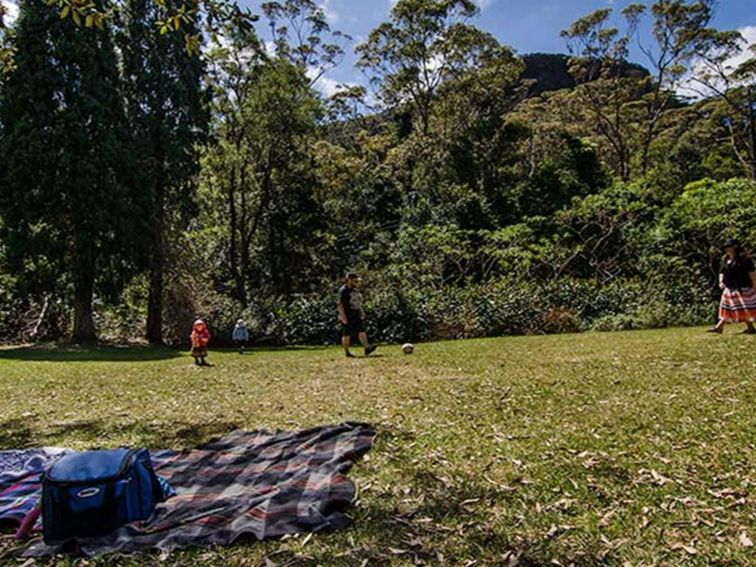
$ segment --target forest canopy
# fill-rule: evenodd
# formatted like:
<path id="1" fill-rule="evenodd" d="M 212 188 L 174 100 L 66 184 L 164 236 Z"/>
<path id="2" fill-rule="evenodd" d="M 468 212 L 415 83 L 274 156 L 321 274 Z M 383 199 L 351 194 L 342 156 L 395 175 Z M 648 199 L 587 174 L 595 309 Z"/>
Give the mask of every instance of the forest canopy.
<path id="1" fill-rule="evenodd" d="M 18 19 L 3 26 L 0 109 L 0 337 L 4 340 L 138 340 L 183 344 L 195 317 L 203 316 L 222 340 L 239 317 L 247 321 L 256 342 L 324 344 L 336 340 L 335 291 L 346 270 L 362 273 L 372 335 L 387 341 L 696 324 L 714 320 L 721 241 L 732 236 L 756 250 L 756 49 L 737 32 L 713 27 L 714 0 L 660 0 L 599 10 L 580 18 L 562 32 L 565 54 L 520 54 L 474 24 L 480 8 L 471 0 L 398 0 L 388 18 L 359 43 L 332 27 L 314 0 L 266 1 L 255 15 L 230 2 L 20 0 Z M 315 86 L 352 48 L 370 87 L 344 85 L 326 97 Z"/>

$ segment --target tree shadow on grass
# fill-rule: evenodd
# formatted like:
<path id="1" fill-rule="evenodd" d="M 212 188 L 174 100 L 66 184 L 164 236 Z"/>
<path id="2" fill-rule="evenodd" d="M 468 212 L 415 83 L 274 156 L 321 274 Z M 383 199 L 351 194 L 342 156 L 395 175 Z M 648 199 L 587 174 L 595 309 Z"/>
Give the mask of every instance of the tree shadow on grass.
<path id="1" fill-rule="evenodd" d="M 522 566 L 541 567 L 554 564 L 553 559 L 565 559 L 549 548 L 548 542 L 527 540 L 521 537 L 515 539 L 489 521 L 490 507 L 494 505 L 517 506 L 514 495 L 481 481 L 480 476 L 446 472 L 418 466 L 411 475 L 400 480 L 410 489 L 406 495 L 390 493 L 364 498 L 352 513 L 356 534 L 351 537 L 360 544 L 340 560 L 334 561 L 330 545 L 311 555 L 312 564 L 357 565 L 367 560 L 369 564 L 436 564 L 442 556 L 444 562 L 451 565 L 462 565 L 473 559 L 483 564 L 498 564 L 507 565 L 510 557 Z M 442 481 L 443 475 L 451 476 L 452 483 Z M 405 504 L 414 499 L 416 504 Z M 333 538 L 343 538 L 338 533 Z"/>
<path id="2" fill-rule="evenodd" d="M 359 543 L 335 562 L 329 544 L 312 554 L 312 564 L 354 565 L 367 560 L 369 564 L 435 564 L 443 556 L 443 562 L 453 565 L 461 565 L 472 559 L 484 564 L 508 564 L 512 561 L 519 565 L 531 567 L 553 565 L 554 559 L 566 564 L 598 565 L 598 551 L 588 540 L 582 545 L 582 557 L 572 557 L 573 550 L 557 544 L 554 538 L 542 537 L 533 538 L 534 534 L 505 528 L 507 519 L 497 519 L 491 510 L 520 510 L 522 506 L 520 488 L 493 484 L 484 478 L 485 463 L 481 462 L 480 474 L 464 471 L 452 466 L 430 463 L 405 449 L 417 439 L 415 433 L 378 426 L 379 436 L 374 451 L 390 451 L 396 472 L 395 483 L 376 492 L 363 493 L 357 506 L 352 512 L 355 534 L 352 538 Z M 333 534 L 334 544 L 345 535 Z"/>
<path id="3" fill-rule="evenodd" d="M 133 422 L 129 423 L 114 423 L 101 420 L 84 420 L 55 424 L 42 430 L 34 429 L 32 420 L 12 419 L 0 424 L 0 449 L 22 449 L 41 446 L 64 446 L 73 438 L 78 444 L 84 443 L 94 448 L 117 447 L 119 438 L 135 439 L 130 445 L 148 447 L 154 449 L 171 449 L 178 450 L 189 449 L 240 428 L 240 424 L 229 421 L 223 421 L 192 423 L 187 421 L 156 423 Z"/>
<path id="4" fill-rule="evenodd" d="M 0 348 L 0 359 L 31 361 L 48 361 L 71 362 L 87 361 L 102 362 L 133 362 L 172 359 L 182 355 L 181 351 L 165 347 L 135 345 L 121 346 L 100 346 L 84 347 L 67 344 L 57 345 L 46 344 L 48 345 L 34 345 L 5 348 Z"/>
<path id="5" fill-rule="evenodd" d="M 324 350 L 332 347 L 335 345 L 302 345 L 272 346 L 258 345 L 246 346 L 242 355 L 238 351 L 238 346 L 224 342 L 216 348 L 213 348 L 211 343 L 210 354 L 213 352 L 232 353 L 236 353 L 240 356 L 251 355 L 262 353 L 291 352 L 295 352 L 299 351 L 306 352 L 310 351 L 314 352 Z"/>
<path id="6" fill-rule="evenodd" d="M 4 448 L 13 449 L 23 449 L 32 446 L 34 442 L 34 433 L 28 425 L 28 421 L 20 418 L 16 418 L 0 423 L 0 449 Z"/>

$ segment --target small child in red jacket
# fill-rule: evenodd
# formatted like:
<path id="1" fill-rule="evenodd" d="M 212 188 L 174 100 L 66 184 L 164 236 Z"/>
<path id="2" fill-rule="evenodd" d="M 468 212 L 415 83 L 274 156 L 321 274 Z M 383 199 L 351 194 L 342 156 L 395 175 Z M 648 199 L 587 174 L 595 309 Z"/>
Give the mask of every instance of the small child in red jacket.
<path id="1" fill-rule="evenodd" d="M 191 350 L 191 354 L 195 359 L 195 364 L 199 366 L 209 366 L 209 364 L 205 361 L 208 354 L 208 344 L 211 337 L 206 324 L 200 318 L 194 322 L 192 331 L 190 337 L 192 346 Z"/>

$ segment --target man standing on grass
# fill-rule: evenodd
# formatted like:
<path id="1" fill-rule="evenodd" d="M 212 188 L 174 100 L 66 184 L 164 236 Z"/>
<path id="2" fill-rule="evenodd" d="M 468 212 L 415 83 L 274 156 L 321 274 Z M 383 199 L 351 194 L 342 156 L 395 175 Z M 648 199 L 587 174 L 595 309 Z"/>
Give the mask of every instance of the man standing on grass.
<path id="1" fill-rule="evenodd" d="M 365 314 L 362 305 L 362 297 L 357 287 L 359 283 L 359 275 L 353 272 L 347 273 L 345 285 L 340 287 L 337 307 L 342 331 L 342 343 L 346 356 L 350 358 L 355 356 L 350 351 L 352 337 L 357 336 L 364 349 L 365 357 L 375 351 L 377 347 L 369 344 L 365 328 Z"/>

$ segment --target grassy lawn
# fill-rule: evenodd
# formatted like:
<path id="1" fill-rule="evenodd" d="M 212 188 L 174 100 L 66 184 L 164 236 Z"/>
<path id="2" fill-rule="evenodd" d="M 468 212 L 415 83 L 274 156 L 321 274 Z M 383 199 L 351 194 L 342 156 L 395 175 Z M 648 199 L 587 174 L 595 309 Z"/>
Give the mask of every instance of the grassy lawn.
<path id="1" fill-rule="evenodd" d="M 531 565 L 658 564 L 743 565 L 756 563 L 756 505 L 756 339 L 748 336 L 704 334 L 700 328 L 618 333 L 507 338 L 423 344 L 409 357 L 394 346 L 379 349 L 380 358 L 346 360 L 335 348 L 210 353 L 214 368 L 195 369 L 186 353 L 144 349 L 99 349 L 91 351 L 13 348 L 0 350 L 0 449 L 57 444 L 81 449 L 127 444 L 153 447 L 187 447 L 237 428 L 299 428 L 348 420 L 372 422 L 380 432 L 373 450 L 351 473 L 359 488 L 352 529 L 342 532 L 221 548 L 187 550 L 164 559 L 163 565 L 210 565 L 515 564 Z M 0 540 L 1 564 L 20 565 L 8 552 L 14 544 L 6 531 Z M 120 565 L 154 564 L 156 554 L 117 558 Z M 86 564 L 113 565 L 117 561 L 111 556 Z"/>

